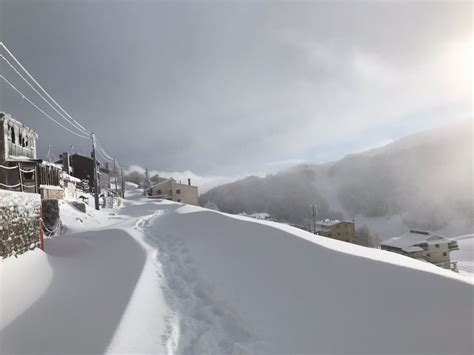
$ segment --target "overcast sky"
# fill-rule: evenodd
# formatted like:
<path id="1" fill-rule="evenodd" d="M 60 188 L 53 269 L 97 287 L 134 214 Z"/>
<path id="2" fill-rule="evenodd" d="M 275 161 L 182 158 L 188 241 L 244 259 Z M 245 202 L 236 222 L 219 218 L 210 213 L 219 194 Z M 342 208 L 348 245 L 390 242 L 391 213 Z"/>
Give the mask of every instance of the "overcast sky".
<path id="1" fill-rule="evenodd" d="M 268 2 L 246 1 L 235 2 L 81 1 L 0 1 L 0 38 L 59 103 L 76 119 L 96 133 L 110 153 L 116 155 L 124 166 L 135 164 L 165 171 L 191 171 L 200 175 L 242 175 L 256 171 L 273 171 L 298 162 L 325 162 L 347 154 L 386 143 L 410 133 L 472 116 L 472 3 L 452 1 L 322 2 Z M 44 157 L 50 143 L 56 155 L 73 144 L 78 152 L 90 151 L 90 142 L 77 139 L 43 117 L 1 82 L 0 87 L 0 110 L 7 111 L 39 132 L 39 156 Z M 0 71 L 37 103 L 42 103 L 1 59 Z"/>

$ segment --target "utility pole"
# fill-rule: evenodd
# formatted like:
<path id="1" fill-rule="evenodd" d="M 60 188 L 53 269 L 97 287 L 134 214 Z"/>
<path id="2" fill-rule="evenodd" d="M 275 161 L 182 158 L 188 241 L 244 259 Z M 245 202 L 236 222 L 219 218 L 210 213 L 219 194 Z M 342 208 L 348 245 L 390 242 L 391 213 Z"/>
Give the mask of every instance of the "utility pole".
<path id="1" fill-rule="evenodd" d="M 113 167 L 114 172 L 115 182 L 115 191 L 117 194 L 118 189 L 117 182 L 118 184 L 117 180 L 117 176 L 116 161 L 115 156 L 113 161 L 114 165 L 114 169 Z"/>
<path id="2" fill-rule="evenodd" d="M 95 209 L 98 210 L 100 209 L 99 204 L 98 182 L 97 175 L 97 168 L 96 153 L 95 149 L 96 145 L 95 139 L 95 135 L 92 131 L 91 135 L 92 141 L 92 154 L 93 164 L 94 184 L 94 191 Z"/>
<path id="3" fill-rule="evenodd" d="M 150 186 L 149 185 L 149 178 L 148 169 L 146 166 L 145 173 L 145 179 L 143 195 L 146 196 L 147 194 L 147 192 Z"/>
<path id="4" fill-rule="evenodd" d="M 312 204 L 311 207 L 312 207 L 312 211 L 313 227 L 313 233 L 316 234 L 316 219 L 318 212 L 317 204 Z"/>
<path id="5" fill-rule="evenodd" d="M 122 186 L 122 198 L 125 198 L 125 182 L 123 172 L 123 168 L 121 168 L 121 172 Z"/>
<path id="6" fill-rule="evenodd" d="M 74 146 L 72 145 L 70 145 L 70 147 L 68 159 L 68 169 L 67 174 L 71 174 L 71 170 L 72 160 L 71 155 L 72 157 L 72 153 Z"/>

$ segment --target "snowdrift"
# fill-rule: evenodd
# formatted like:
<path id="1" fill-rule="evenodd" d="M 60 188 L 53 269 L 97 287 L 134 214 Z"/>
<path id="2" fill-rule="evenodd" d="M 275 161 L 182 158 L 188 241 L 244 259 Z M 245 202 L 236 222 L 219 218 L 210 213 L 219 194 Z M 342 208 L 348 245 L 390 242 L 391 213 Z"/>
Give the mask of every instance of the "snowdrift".
<path id="1" fill-rule="evenodd" d="M 471 354 L 473 350 L 473 287 L 459 275 L 392 253 L 355 246 L 321 237 L 319 241 L 311 234 L 301 231 L 299 236 L 281 229 L 241 217 L 236 218 L 212 211 L 187 206 L 182 208 L 168 205 L 150 227 L 146 238 L 158 247 L 165 278 L 168 300 L 180 316 L 180 350 L 186 353 L 209 351 L 218 353 L 247 352 L 294 353 L 412 353 Z M 389 258 L 391 263 L 383 262 L 383 258 Z"/>

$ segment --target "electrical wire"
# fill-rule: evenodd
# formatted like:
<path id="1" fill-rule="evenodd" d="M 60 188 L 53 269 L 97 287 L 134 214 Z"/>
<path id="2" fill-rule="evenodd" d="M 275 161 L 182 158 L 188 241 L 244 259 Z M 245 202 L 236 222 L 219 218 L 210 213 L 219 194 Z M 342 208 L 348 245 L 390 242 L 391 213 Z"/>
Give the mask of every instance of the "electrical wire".
<path id="1" fill-rule="evenodd" d="M 65 129 L 71 133 L 81 138 L 88 139 L 89 139 L 89 137 L 75 132 L 60 123 L 53 118 L 34 103 L 28 98 L 20 91 L 9 81 L 2 75 L 0 75 L 0 79 L 2 79 L 13 89 L 24 99 L 27 101 L 39 111 L 48 118 L 55 123 L 61 127 Z"/>
<path id="2" fill-rule="evenodd" d="M 51 102 L 46 99 L 15 67 L 2 53 L 0 55 L 3 59 L 30 87 L 37 94 L 58 114 L 67 122 L 78 131 L 81 133 L 78 133 L 61 124 L 34 103 L 27 97 L 2 75 L 0 75 L 0 79 L 2 79 L 24 99 L 28 102 L 44 115 L 52 121 L 69 132 L 81 138 L 90 139 L 89 135 L 93 133 L 87 129 L 77 121 L 60 105 L 53 98 L 38 82 L 26 68 L 21 63 L 6 46 L 2 41 L 0 45 L 13 60 L 43 93 L 48 97 Z M 102 158 L 110 162 L 115 162 L 115 164 L 118 168 L 122 168 L 119 164 L 116 158 L 111 156 L 106 150 L 100 141 L 96 138 L 96 149 Z M 61 113 L 57 108 L 52 105 L 53 102 L 64 114 Z"/>
<path id="3" fill-rule="evenodd" d="M 67 119 L 67 117 L 63 114 L 55 107 L 27 80 L 2 54 L 0 54 L 0 57 L 21 77 L 38 96 L 39 96 L 59 115 L 67 122 L 70 124 L 81 133 L 86 135 L 90 133 L 89 132 L 81 128 L 77 128 L 79 127 L 73 124 L 75 123 Z"/>
<path id="4" fill-rule="evenodd" d="M 4 48 L 5 50 L 14 60 L 20 67 L 31 79 L 46 95 L 50 100 L 60 108 L 62 112 L 68 116 L 75 124 L 86 132 L 90 134 L 91 132 L 89 131 L 83 126 L 69 115 L 66 110 L 63 109 L 62 106 L 57 103 L 51 96 L 36 80 L 29 72 L 20 62 L 13 54 L 5 45 L 3 42 L 0 42 L 0 46 Z"/>

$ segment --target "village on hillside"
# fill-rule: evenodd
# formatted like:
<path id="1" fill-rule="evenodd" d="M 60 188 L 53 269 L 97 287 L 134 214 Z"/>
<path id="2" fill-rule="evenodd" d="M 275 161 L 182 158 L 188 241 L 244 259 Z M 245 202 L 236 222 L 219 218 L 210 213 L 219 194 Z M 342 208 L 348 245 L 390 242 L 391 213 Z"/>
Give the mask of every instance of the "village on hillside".
<path id="1" fill-rule="evenodd" d="M 94 149 L 90 156 L 65 151 L 56 162 L 38 159 L 36 150 L 38 137 L 37 133 L 7 113 L 0 112 L 0 220 L 2 221 L 0 250 L 2 258 L 18 255 L 38 247 L 44 249 L 43 235 L 50 236 L 62 234 L 61 228 L 60 203 L 66 203 L 85 213 L 87 208 L 112 208 L 120 206 L 125 195 L 125 179 L 123 169 L 116 166 L 110 169 L 108 163 L 102 164 L 96 159 Z M 198 191 L 196 186 L 192 186 L 190 178 L 186 185 L 169 178 L 157 177 L 152 180 L 147 180 L 146 194 L 150 197 L 197 205 L 198 201 Z"/>
<path id="2" fill-rule="evenodd" d="M 85 213 L 87 208 L 113 208 L 120 205 L 125 195 L 125 177 L 122 168 L 118 169 L 114 161 L 114 167 L 110 169 L 108 163 L 102 164 L 95 158 L 95 150 L 88 156 L 70 152 L 63 152 L 58 161 L 47 161 L 38 158 L 36 150 L 38 134 L 33 130 L 7 113 L 0 112 L 0 190 L 1 202 L 0 209 L 2 224 L 1 253 L 3 258 L 17 255 L 37 247 L 44 248 L 43 236 L 53 236 L 61 233 L 60 203 L 67 203 Z M 295 226 L 309 231 L 318 236 L 330 238 L 349 243 L 364 245 L 390 251 L 434 264 L 457 272 L 457 262 L 450 259 L 450 252 L 459 249 L 457 242 L 436 234 L 424 231 L 411 230 L 404 234 L 382 242 L 370 240 L 368 234 L 356 233 L 355 221 L 343 221 L 332 219 L 316 220 L 316 210 L 313 206 L 313 228 Z M 152 176 L 150 179 L 146 170 L 143 186 L 145 196 L 194 205 L 198 205 L 198 187 L 191 185 L 191 178 L 184 184 L 169 177 Z M 249 216 L 261 219 L 271 220 L 269 214 L 256 214 Z"/>

